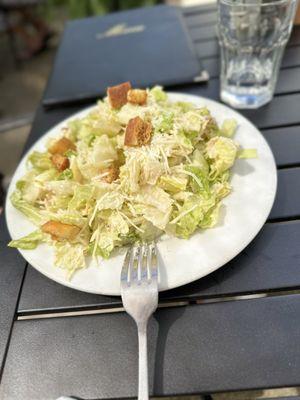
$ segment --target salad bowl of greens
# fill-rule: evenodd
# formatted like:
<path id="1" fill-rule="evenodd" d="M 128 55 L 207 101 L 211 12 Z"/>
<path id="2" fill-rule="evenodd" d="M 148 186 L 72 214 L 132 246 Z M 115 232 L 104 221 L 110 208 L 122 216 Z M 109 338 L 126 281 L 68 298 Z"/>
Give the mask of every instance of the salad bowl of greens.
<path id="1" fill-rule="evenodd" d="M 87 292 L 115 295 L 119 294 L 119 277 L 126 246 L 136 242 L 157 241 L 160 265 L 159 290 L 170 289 L 198 279 L 219 268 L 242 251 L 261 229 L 273 205 L 277 181 L 275 162 L 270 148 L 258 130 L 240 114 L 214 101 L 186 94 L 165 93 L 159 86 L 147 91 L 147 101 L 142 104 L 127 103 L 116 109 L 111 106 L 107 98 L 60 123 L 42 136 L 22 159 L 11 182 L 6 203 L 6 219 L 12 239 L 9 245 L 18 249 L 27 261 L 40 272 L 63 285 Z"/>

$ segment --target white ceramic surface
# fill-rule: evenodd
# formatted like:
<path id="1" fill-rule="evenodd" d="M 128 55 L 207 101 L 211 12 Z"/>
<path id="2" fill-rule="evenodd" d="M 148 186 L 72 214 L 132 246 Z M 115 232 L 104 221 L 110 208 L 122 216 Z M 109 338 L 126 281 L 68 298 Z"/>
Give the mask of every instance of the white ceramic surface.
<path id="1" fill-rule="evenodd" d="M 175 238 L 163 237 L 158 244 L 160 264 L 160 290 L 170 289 L 196 280 L 218 269 L 237 255 L 247 246 L 260 230 L 268 216 L 273 204 L 276 192 L 277 176 L 275 163 L 271 150 L 260 132 L 246 119 L 235 111 L 214 101 L 196 96 L 171 93 L 171 100 L 189 101 L 199 106 L 207 106 L 219 124 L 226 118 L 235 118 L 238 123 L 238 128 L 235 138 L 243 148 L 256 148 L 258 152 L 258 159 L 243 159 L 237 160 L 232 172 L 232 193 L 224 199 L 220 221 L 215 228 L 197 232 L 188 240 Z M 117 255 L 108 260 L 100 260 L 99 264 L 94 260 L 89 262 L 87 268 L 76 273 L 70 282 L 65 277 L 65 272 L 53 265 L 53 251 L 48 245 L 40 245 L 36 250 L 19 250 L 24 258 L 34 267 L 43 274 L 57 282 L 78 290 L 99 294 L 120 295 L 119 277 L 125 249 L 121 250 Z M 68 120 L 77 117 L 82 117 L 90 111 L 91 107 L 67 119 L 54 127 L 37 141 L 21 161 L 15 173 L 9 188 L 7 200 L 14 189 L 17 180 L 21 178 L 25 171 L 27 154 L 34 150 L 44 151 L 44 144 L 49 137 L 55 137 Z M 6 215 L 9 232 L 12 238 L 16 239 L 32 231 L 35 227 L 18 211 L 6 200 Z"/>

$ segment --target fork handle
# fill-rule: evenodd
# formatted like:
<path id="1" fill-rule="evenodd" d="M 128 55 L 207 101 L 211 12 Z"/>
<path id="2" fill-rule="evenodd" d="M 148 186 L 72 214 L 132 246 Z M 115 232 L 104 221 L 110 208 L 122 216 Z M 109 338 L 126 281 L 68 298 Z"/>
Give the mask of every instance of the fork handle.
<path id="1" fill-rule="evenodd" d="M 139 353 L 139 375 L 138 396 L 138 400 L 149 400 L 148 387 L 148 377 L 147 344 L 147 322 L 142 324 L 138 324 L 138 331 Z"/>

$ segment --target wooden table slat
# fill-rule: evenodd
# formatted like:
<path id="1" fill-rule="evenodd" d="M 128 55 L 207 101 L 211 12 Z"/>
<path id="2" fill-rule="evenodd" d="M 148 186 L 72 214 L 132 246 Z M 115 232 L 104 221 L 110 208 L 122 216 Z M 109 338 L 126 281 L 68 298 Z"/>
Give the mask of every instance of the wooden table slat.
<path id="1" fill-rule="evenodd" d="M 3 214 L 0 218 L 0 299 L 0 376 L 7 347 L 13 322 L 15 317 L 15 312 L 17 308 L 18 297 L 21 287 L 25 269 L 25 262 L 18 252 L 14 249 L 8 248 L 7 244 L 9 240 L 9 236 Z"/>
<path id="2" fill-rule="evenodd" d="M 289 40 L 288 45 L 300 45 L 300 26 L 298 25 L 296 26 L 294 26 L 292 31 L 291 36 Z"/>
<path id="3" fill-rule="evenodd" d="M 256 110 L 246 110 L 242 111 L 242 114 L 251 120 L 254 124 L 260 128 L 271 128 L 276 127 L 293 125 L 300 124 L 300 93 L 296 94 L 289 94 L 276 97 L 268 104 Z"/>
<path id="4" fill-rule="evenodd" d="M 186 7 L 181 7 L 182 12 L 185 18 L 196 15 L 197 14 L 202 14 L 216 12 L 217 9 L 216 4 L 212 3 L 206 3 L 208 4 L 204 4 Z"/>
<path id="5" fill-rule="evenodd" d="M 120 298 L 115 297 L 89 294 L 66 287 L 55 282 L 47 278 L 30 266 L 27 270 L 20 299 L 18 311 L 20 313 L 30 313 L 38 311 L 46 312 L 50 310 L 55 310 L 59 311 L 63 309 L 67 309 L 69 310 L 90 307 L 105 308 L 109 308 L 122 305 Z"/>
<path id="6" fill-rule="evenodd" d="M 264 130 L 263 133 L 264 136 L 269 143 L 275 157 L 276 163 L 279 167 L 296 165 L 300 163 L 300 125 L 297 126 Z"/>
<path id="7" fill-rule="evenodd" d="M 295 47 L 290 47 L 285 50 L 285 54 L 282 61 L 281 69 L 288 69 L 300 66 L 300 46 L 293 46 Z M 218 56 L 212 56 L 207 58 L 203 58 L 199 52 L 202 49 L 199 50 L 200 43 L 196 52 L 199 59 L 203 65 L 206 70 L 208 71 L 211 78 L 218 78 L 220 71 L 220 60 Z M 209 49 L 205 51 L 210 51 Z"/>
<path id="8" fill-rule="evenodd" d="M 207 392 L 238 390 L 300 385 L 300 318 L 300 295 L 290 295 L 257 299 L 164 309 L 160 309 L 151 320 L 149 326 L 149 365 L 150 395 L 192 394 Z M 97 398 L 102 399 L 135 397 L 137 392 L 137 338 L 135 325 L 128 315 L 122 313 L 117 314 L 16 322 L 14 328 L 0 391 L 1 400 L 41 400 L 54 399 L 63 394 L 74 395 L 85 398 Z"/>
<path id="9" fill-rule="evenodd" d="M 281 67 L 285 67 L 283 68 L 298 66 L 300 65 L 300 46 L 292 46 L 294 47 L 289 47 L 285 50 L 284 57 L 283 56 Z"/>
<path id="10" fill-rule="evenodd" d="M 203 42 L 207 42 L 207 41 L 211 42 L 215 41 L 216 44 L 217 42 L 217 28 L 216 24 L 213 24 L 209 26 L 197 26 L 189 27 L 189 32 L 192 39 L 195 43 Z M 287 44 L 287 47 L 298 46 L 300 45 L 300 26 L 295 26 L 292 32 L 289 40 Z M 199 49 L 202 45 L 203 44 L 199 44 Z"/>
<path id="11" fill-rule="evenodd" d="M 270 216 L 271 219 L 283 219 L 300 217 L 300 167 L 295 168 L 278 170 L 278 184 L 276 198 Z"/>
<path id="12" fill-rule="evenodd" d="M 216 26 L 217 25 L 213 24 L 210 26 L 199 26 L 191 27 L 190 26 L 189 31 L 191 38 L 194 42 L 200 42 L 213 39 L 217 40 L 216 37 L 217 33 L 216 32 Z"/>
<path id="13" fill-rule="evenodd" d="M 270 398 L 264 399 L 267 400 L 300 400 L 300 397 L 298 396 L 291 396 L 287 397 L 282 397 Z M 263 398 L 260 400 L 264 400 Z"/>
<path id="14" fill-rule="evenodd" d="M 220 61 L 216 60 L 206 62 L 206 59 L 219 59 L 219 49 L 217 41 L 212 40 L 205 42 L 195 42 L 195 50 L 198 58 L 203 62 L 211 76 L 216 76 L 218 73 L 217 67 L 219 62 Z M 283 59 L 281 64 L 281 68 L 288 68 L 296 66 L 300 66 L 300 46 L 294 46 L 290 47 L 287 47 L 285 51 Z"/>
<path id="15" fill-rule="evenodd" d="M 217 57 L 219 56 L 219 46 L 218 41 L 214 39 L 206 41 L 202 42 L 195 42 L 194 44 L 197 55 L 200 59 L 204 58 Z"/>
<path id="16" fill-rule="evenodd" d="M 293 94 L 296 92 L 300 92 L 300 66 L 295 68 L 287 69 L 283 69 L 280 71 L 278 81 L 275 90 L 275 95 L 289 94 Z M 220 101 L 219 97 L 220 83 L 220 79 L 211 77 L 210 81 L 207 83 L 202 83 L 196 86 L 191 85 L 184 88 L 184 90 L 188 93 L 199 95 L 210 98 L 215 99 Z M 181 90 L 181 88 L 178 89 Z"/>
<path id="17" fill-rule="evenodd" d="M 210 11 L 206 13 L 198 13 L 189 15 L 185 17 L 186 24 L 189 29 L 194 27 L 205 26 L 211 26 L 216 24 L 217 20 L 217 15 L 216 11 Z"/>

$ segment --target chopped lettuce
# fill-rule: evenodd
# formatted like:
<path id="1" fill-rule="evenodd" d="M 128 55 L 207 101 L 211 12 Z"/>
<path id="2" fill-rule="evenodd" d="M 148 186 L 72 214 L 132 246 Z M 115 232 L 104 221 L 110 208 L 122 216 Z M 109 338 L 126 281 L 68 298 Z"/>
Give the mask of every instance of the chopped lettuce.
<path id="1" fill-rule="evenodd" d="M 80 186 L 76 186 L 74 190 L 74 194 L 72 198 L 69 202 L 68 207 L 69 210 L 77 210 L 82 208 L 83 207 L 87 207 L 90 201 L 92 201 L 93 194 L 95 190 L 94 186 L 88 185 L 84 185 Z"/>
<path id="2" fill-rule="evenodd" d="M 10 241 L 8 245 L 10 247 L 18 248 L 27 250 L 31 250 L 36 248 L 39 244 L 45 240 L 46 236 L 46 234 L 41 231 L 39 229 L 19 239 Z"/>
<path id="3" fill-rule="evenodd" d="M 234 141 L 229 138 L 223 137 L 215 137 L 210 139 L 206 145 L 206 154 L 211 164 L 210 167 L 210 176 L 213 178 L 219 175 L 233 166 L 235 159 L 236 159 L 238 146 Z"/>
<path id="4" fill-rule="evenodd" d="M 233 136 L 235 132 L 237 127 L 237 123 L 236 120 L 232 119 L 228 119 L 224 121 L 221 127 L 221 128 L 220 132 L 222 136 L 228 137 L 232 137 Z"/>
<path id="5" fill-rule="evenodd" d="M 208 175 L 209 173 L 209 165 L 203 154 L 199 149 L 195 149 L 195 150 L 193 153 L 191 158 L 192 160 L 193 165 L 194 165 L 200 168 L 204 175 Z"/>
<path id="6" fill-rule="evenodd" d="M 116 150 L 116 144 L 107 135 L 103 135 L 96 138 L 94 142 L 92 147 L 92 151 L 90 155 L 93 165 L 99 169 L 103 168 L 107 168 L 112 162 L 118 160 L 118 154 Z"/>
<path id="7" fill-rule="evenodd" d="M 188 165 L 186 166 L 185 167 L 185 173 L 187 173 L 190 178 L 190 180 L 189 184 L 192 192 L 196 193 L 205 191 L 204 192 L 208 193 L 210 189 L 209 184 L 208 176 L 207 173 L 205 173 L 201 167 L 194 165 Z"/>
<path id="8" fill-rule="evenodd" d="M 180 123 L 181 127 L 185 133 L 188 137 L 194 139 L 198 136 L 201 136 L 202 132 L 202 130 L 206 117 L 203 117 L 199 111 L 197 110 L 192 110 L 188 111 L 182 115 Z"/>
<path id="9" fill-rule="evenodd" d="M 85 256 L 108 258 L 113 254 L 115 248 L 139 241 L 146 242 L 157 238 L 164 233 L 187 239 L 198 229 L 209 229 L 218 223 L 222 199 L 231 192 L 230 170 L 237 158 L 249 158 L 258 157 L 255 149 L 239 150 L 238 144 L 231 139 L 237 127 L 236 121 L 228 119 L 219 126 L 207 107 L 198 108 L 187 102 L 170 102 L 167 95 L 161 87 L 157 86 L 147 91 L 147 103 L 142 105 L 127 103 L 118 109 L 113 109 L 107 99 L 98 102 L 96 107 L 82 118 L 71 120 L 59 135 L 73 141 L 74 149 L 64 152 L 70 163 L 64 171 L 58 171 L 52 163 L 50 151 L 33 151 L 28 158 L 28 171 L 16 184 L 16 188 L 11 197 L 12 205 L 39 227 L 49 221 L 76 226 L 76 235 L 68 240 L 65 236 L 59 237 L 44 234 L 40 228 L 26 236 L 10 242 L 9 246 L 24 249 L 35 249 L 41 242 L 53 246 L 55 255 L 55 265 L 65 270 L 69 279 L 76 271 L 86 267 Z M 151 142 L 145 145 L 131 147 L 124 144 L 128 121 L 138 116 L 152 125 Z M 57 139 L 51 137 L 47 148 Z"/>
<path id="10" fill-rule="evenodd" d="M 28 219 L 36 225 L 40 225 L 45 222 L 46 222 L 46 218 L 38 208 L 22 198 L 21 192 L 19 190 L 15 190 L 12 194 L 10 198 L 10 200 L 14 207 L 24 214 Z"/>
<path id="11" fill-rule="evenodd" d="M 167 94 L 163 91 L 162 87 L 158 86 L 154 86 L 150 91 L 150 94 L 153 95 L 154 98 L 156 102 L 165 102 L 167 99 Z"/>
<path id="12" fill-rule="evenodd" d="M 55 249 L 55 264 L 56 266 L 66 270 L 67 274 L 67 278 L 70 279 L 76 270 L 80 269 L 85 268 L 86 264 L 85 260 L 84 247 L 80 244 L 71 244 L 67 242 L 57 242 L 54 247 Z"/>
<path id="13" fill-rule="evenodd" d="M 240 149 L 238 152 L 238 158 L 243 159 L 256 158 L 258 157 L 256 149 Z"/>
<path id="14" fill-rule="evenodd" d="M 53 166 L 48 153 L 42 153 L 37 151 L 33 151 L 28 158 L 29 163 L 34 167 L 40 170 L 45 170 L 49 169 Z"/>
<path id="15" fill-rule="evenodd" d="M 49 169 L 42 172 L 37 175 L 36 176 L 34 180 L 38 183 L 43 184 L 47 182 L 52 181 L 58 179 L 59 175 L 58 171 L 54 168 L 49 168 Z M 29 181 L 29 183 L 32 183 L 32 181 Z"/>
<path id="16" fill-rule="evenodd" d="M 219 214 L 221 203 L 218 203 L 213 207 L 205 214 L 203 219 L 199 222 L 198 226 L 203 229 L 206 229 L 214 227 L 217 223 L 218 222 Z"/>
<path id="17" fill-rule="evenodd" d="M 71 180 L 73 177 L 73 173 L 71 169 L 68 168 L 66 169 L 61 173 L 59 175 L 57 178 L 59 180 Z"/>
<path id="18" fill-rule="evenodd" d="M 199 195 L 193 195 L 186 200 L 183 205 L 179 210 L 175 218 L 171 221 L 171 225 L 176 223 L 176 234 L 180 237 L 187 239 L 196 229 L 198 225 L 200 225 L 206 214 L 211 208 L 215 206 L 215 196 L 206 197 Z"/>
<path id="19" fill-rule="evenodd" d="M 177 175 L 162 175 L 159 180 L 158 185 L 167 192 L 170 193 L 176 193 L 180 191 L 184 191 L 186 188 L 188 179 L 185 176 L 181 175 L 175 176 Z"/>
<path id="20" fill-rule="evenodd" d="M 169 212 L 172 206 L 173 201 L 169 194 L 168 194 L 162 189 L 156 186 L 145 185 L 139 191 L 134 198 L 134 201 L 139 204 L 142 204 L 152 206 L 163 212 Z"/>
<path id="21" fill-rule="evenodd" d="M 155 122 L 154 126 L 156 130 L 156 132 L 163 133 L 170 133 L 171 129 L 172 130 L 174 123 L 174 113 L 170 111 L 166 111 L 160 114 Z"/>

